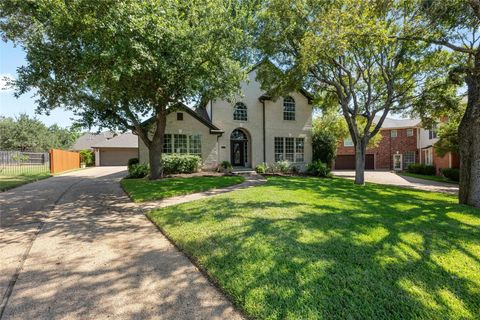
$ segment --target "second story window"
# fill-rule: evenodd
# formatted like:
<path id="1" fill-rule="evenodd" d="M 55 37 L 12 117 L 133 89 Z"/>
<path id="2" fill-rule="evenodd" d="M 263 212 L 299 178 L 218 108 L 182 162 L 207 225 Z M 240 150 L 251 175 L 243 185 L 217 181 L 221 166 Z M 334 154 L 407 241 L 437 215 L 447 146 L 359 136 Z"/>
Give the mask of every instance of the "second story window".
<path id="1" fill-rule="evenodd" d="M 295 120 L 295 102 L 293 98 L 291 97 L 285 97 L 283 103 L 283 119 L 286 120 Z"/>
<path id="2" fill-rule="evenodd" d="M 235 104 L 234 108 L 234 112 L 233 116 L 234 120 L 243 121 L 247 121 L 248 117 L 247 116 L 247 109 L 246 105 L 241 102 L 239 102 Z"/>
<path id="3" fill-rule="evenodd" d="M 412 128 L 408 128 L 406 132 L 407 134 L 407 136 L 413 136 L 414 134 L 414 132 Z"/>
<path id="4" fill-rule="evenodd" d="M 431 129 L 429 131 L 429 138 L 430 140 L 438 138 L 437 137 L 437 125 L 435 124 L 433 124 Z"/>
<path id="5" fill-rule="evenodd" d="M 353 147 L 354 145 L 353 141 L 351 137 L 348 137 L 344 139 L 344 147 Z"/>
<path id="6" fill-rule="evenodd" d="M 397 130 L 391 130 L 391 138 L 396 138 L 397 136 Z"/>

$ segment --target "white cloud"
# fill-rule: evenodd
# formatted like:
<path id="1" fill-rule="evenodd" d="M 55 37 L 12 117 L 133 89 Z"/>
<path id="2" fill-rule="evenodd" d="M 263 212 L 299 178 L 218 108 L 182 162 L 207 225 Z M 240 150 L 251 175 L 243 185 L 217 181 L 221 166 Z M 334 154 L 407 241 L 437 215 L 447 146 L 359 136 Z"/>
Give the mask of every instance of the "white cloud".
<path id="1" fill-rule="evenodd" d="M 11 86 L 11 82 L 16 79 L 10 74 L 0 74 L 0 92 L 14 91 L 13 90 L 13 88 Z"/>

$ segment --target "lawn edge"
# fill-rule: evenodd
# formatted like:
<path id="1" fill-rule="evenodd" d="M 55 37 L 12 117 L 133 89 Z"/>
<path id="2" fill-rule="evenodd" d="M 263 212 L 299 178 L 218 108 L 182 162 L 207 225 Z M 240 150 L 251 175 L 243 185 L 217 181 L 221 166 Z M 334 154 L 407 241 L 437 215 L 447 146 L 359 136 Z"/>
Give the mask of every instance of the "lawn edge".
<path id="1" fill-rule="evenodd" d="M 417 176 L 411 175 L 407 173 L 395 173 L 400 176 L 404 176 L 414 178 L 423 180 L 427 181 L 431 181 L 444 183 L 448 183 L 454 185 L 459 185 L 459 182 L 458 182 L 444 178 L 444 180 L 443 181 L 439 181 L 434 179 L 430 179 Z"/>
<path id="2" fill-rule="evenodd" d="M 154 209 L 147 211 L 142 210 L 143 215 L 152 223 L 155 227 L 168 241 L 175 248 L 192 263 L 214 288 L 220 292 L 233 306 L 238 313 L 245 319 L 250 320 L 254 320 L 255 318 L 248 315 L 240 304 L 236 302 L 230 294 L 223 289 L 218 281 L 214 277 L 210 275 L 205 267 L 192 255 L 188 253 L 185 249 L 175 242 L 173 238 L 171 238 L 167 232 L 149 216 L 149 213 L 159 209 Z"/>
<path id="3" fill-rule="evenodd" d="M 48 176 L 43 177 L 28 181 L 22 181 L 22 182 L 18 184 L 13 186 L 9 186 L 4 188 L 0 188 L 0 193 L 10 190 L 32 183 L 37 182 L 41 180 L 44 180 L 55 176 L 51 174 L 47 175 Z"/>

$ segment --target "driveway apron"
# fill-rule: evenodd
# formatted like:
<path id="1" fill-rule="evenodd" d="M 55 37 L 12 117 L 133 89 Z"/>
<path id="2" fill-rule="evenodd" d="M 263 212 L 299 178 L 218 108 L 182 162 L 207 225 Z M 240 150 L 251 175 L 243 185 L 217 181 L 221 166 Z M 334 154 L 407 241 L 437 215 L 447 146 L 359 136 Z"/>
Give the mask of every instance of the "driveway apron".
<path id="1" fill-rule="evenodd" d="M 163 319 L 240 319 L 241 315 L 237 313 L 229 301 L 203 276 L 201 272 L 160 233 L 128 198 L 120 188 L 119 181 L 126 173 L 123 167 L 100 167 L 78 171 L 27 185 L 0 194 L 0 225 L 1 229 L 0 248 L 0 293 L 2 300 L 1 319 L 68 319 L 91 318 L 140 319 L 150 318 Z"/>

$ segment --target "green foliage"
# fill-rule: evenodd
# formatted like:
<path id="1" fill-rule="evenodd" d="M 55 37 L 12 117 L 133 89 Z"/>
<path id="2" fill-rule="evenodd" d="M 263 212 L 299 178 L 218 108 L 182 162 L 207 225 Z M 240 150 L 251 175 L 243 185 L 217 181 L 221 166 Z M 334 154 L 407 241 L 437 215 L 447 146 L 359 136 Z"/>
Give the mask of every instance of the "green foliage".
<path id="1" fill-rule="evenodd" d="M 128 168 L 129 168 L 134 165 L 139 163 L 139 159 L 137 158 L 130 158 L 127 163 Z"/>
<path id="2" fill-rule="evenodd" d="M 460 172 L 458 168 L 443 168 L 441 171 L 442 175 L 451 180 L 459 182 L 460 178 Z"/>
<path id="3" fill-rule="evenodd" d="M 312 135 L 312 148 L 313 154 L 312 161 L 320 161 L 327 164 L 331 166 L 333 161 L 336 156 L 337 146 L 338 140 L 335 135 L 336 134 L 326 131 L 314 131 Z"/>
<path id="4" fill-rule="evenodd" d="M 269 168 L 268 164 L 266 163 L 262 163 L 260 164 L 255 167 L 255 171 L 260 174 L 264 174 L 268 172 Z"/>
<path id="5" fill-rule="evenodd" d="M 132 179 L 144 178 L 145 177 L 149 174 L 149 169 L 148 165 L 144 164 L 132 164 L 128 169 L 129 174 L 127 178 Z"/>
<path id="6" fill-rule="evenodd" d="M 430 165 L 421 164 L 417 163 L 412 163 L 414 164 L 409 164 L 407 170 L 408 172 L 416 174 L 429 175 L 435 175 L 436 173 L 436 169 L 434 166 Z"/>
<path id="7" fill-rule="evenodd" d="M 232 164 L 228 161 L 224 160 L 226 161 L 222 161 L 219 166 L 218 169 L 219 172 L 230 173 L 232 172 L 233 168 Z"/>
<path id="8" fill-rule="evenodd" d="M 269 166 L 269 172 L 274 173 L 281 173 L 285 174 L 290 172 L 291 167 L 291 163 L 289 161 L 285 160 L 281 161 L 278 161 L 274 163 Z"/>
<path id="9" fill-rule="evenodd" d="M 132 179 L 122 180 L 121 184 L 123 188 L 132 199 L 135 202 L 153 201 L 176 196 L 205 191 L 218 188 L 222 188 L 240 183 L 244 181 L 244 178 L 240 176 L 216 176 L 208 177 L 203 177 L 169 178 L 155 181 L 144 179 Z"/>
<path id="10" fill-rule="evenodd" d="M 53 148 L 58 149 L 68 149 L 75 143 L 76 139 L 80 136 L 80 132 L 76 129 L 72 128 L 62 128 L 57 125 L 53 125 L 48 127 L 35 117 L 31 117 L 26 114 L 20 114 L 18 117 L 14 118 L 0 116 L 0 149 L 7 150 L 15 150 L 37 152 L 43 152 Z"/>
<path id="11" fill-rule="evenodd" d="M 301 177 L 268 177 L 267 184 L 197 201 L 155 210 L 147 214 L 178 247 L 195 260 L 251 319 L 415 319 L 419 320 L 478 319 L 480 283 L 480 250 L 474 250 L 479 246 L 480 232 L 480 209 L 457 205 L 457 196 L 374 184 L 357 186 L 344 179 L 321 179 Z"/>
<path id="12" fill-rule="evenodd" d="M 94 166 L 95 164 L 95 155 L 93 151 L 91 150 L 82 150 L 78 153 L 80 153 L 80 162 L 85 164 L 87 167 Z"/>
<path id="13" fill-rule="evenodd" d="M 443 115 L 441 118 L 446 118 L 446 122 L 440 122 L 437 133 L 439 140 L 434 144 L 435 151 L 438 155 L 442 157 L 446 154 L 450 152 L 458 154 L 459 152 L 459 137 L 458 132 L 460 123 L 464 113 L 465 113 L 466 105 L 462 104 L 457 110 L 451 111 Z"/>
<path id="14" fill-rule="evenodd" d="M 198 171 L 201 160 L 199 156 L 194 155 L 172 154 L 166 154 L 162 156 L 162 161 L 164 173 L 168 174 L 189 173 L 193 173 Z"/>
<path id="15" fill-rule="evenodd" d="M 317 160 L 318 161 L 314 161 L 307 166 L 307 173 L 310 175 L 320 177 L 328 177 L 330 174 L 330 166 L 329 166 L 325 163 L 321 161 Z"/>

